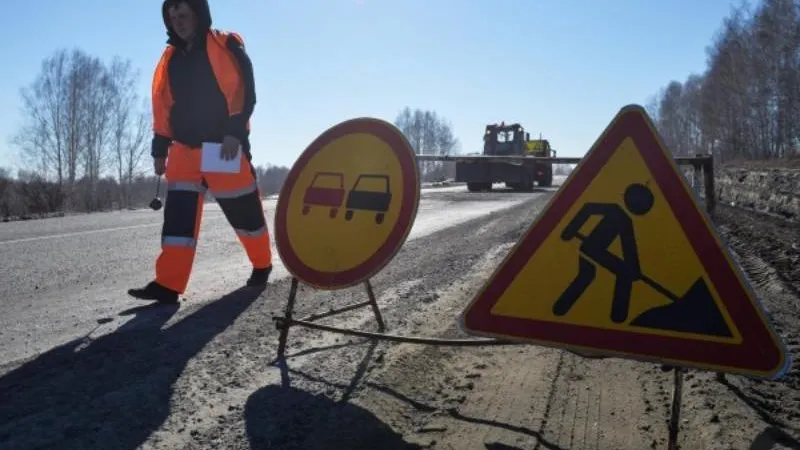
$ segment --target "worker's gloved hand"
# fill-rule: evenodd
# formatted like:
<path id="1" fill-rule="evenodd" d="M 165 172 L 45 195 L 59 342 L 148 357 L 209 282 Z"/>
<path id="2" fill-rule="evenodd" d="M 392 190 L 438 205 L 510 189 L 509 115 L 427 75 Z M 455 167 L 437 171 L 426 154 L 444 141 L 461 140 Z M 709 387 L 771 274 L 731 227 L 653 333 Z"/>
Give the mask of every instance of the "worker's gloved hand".
<path id="1" fill-rule="evenodd" d="M 231 160 L 236 157 L 238 150 L 239 152 L 240 143 L 239 139 L 233 136 L 229 135 L 224 138 L 221 148 L 220 156 L 222 160 Z"/>
<path id="2" fill-rule="evenodd" d="M 157 176 L 159 176 L 163 175 L 166 169 L 166 158 L 164 157 L 157 157 L 155 158 L 154 159 L 154 171 Z"/>

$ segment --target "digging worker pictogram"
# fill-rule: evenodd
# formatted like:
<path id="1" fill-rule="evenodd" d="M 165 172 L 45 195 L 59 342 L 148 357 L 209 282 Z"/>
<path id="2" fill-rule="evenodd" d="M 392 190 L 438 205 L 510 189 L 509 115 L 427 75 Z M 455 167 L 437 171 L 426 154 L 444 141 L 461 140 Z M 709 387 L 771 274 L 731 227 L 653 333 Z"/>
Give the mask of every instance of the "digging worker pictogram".
<path id="1" fill-rule="evenodd" d="M 162 232 L 162 250 L 155 263 L 155 279 L 143 288 L 128 290 L 129 294 L 139 299 L 174 303 L 187 286 L 194 259 L 206 190 L 210 190 L 242 244 L 253 267 L 247 286 L 262 286 L 266 284 L 272 268 L 270 240 L 254 169 L 252 165 L 249 140 L 249 122 L 256 100 L 252 65 L 239 34 L 211 29 L 211 16 L 207 0 L 166 0 L 162 5 L 162 15 L 169 39 L 155 70 L 152 87 L 153 124 L 154 130 L 151 153 L 156 175 L 165 174 L 168 187 Z M 235 158 L 240 148 L 243 153 L 240 171 L 236 173 L 200 173 L 202 143 L 222 143 L 221 158 L 228 160 Z"/>
<path id="2" fill-rule="evenodd" d="M 567 241 L 577 237 L 581 239 L 578 274 L 554 304 L 553 313 L 558 316 L 563 316 L 570 310 L 595 278 L 598 264 L 616 276 L 611 311 L 611 320 L 616 323 L 621 323 L 627 320 L 633 283 L 642 276 L 633 224 L 628 212 L 635 215 L 643 215 L 650 211 L 654 202 L 653 194 L 647 186 L 640 184 L 632 184 L 625 189 L 624 196 L 625 209 L 614 203 L 588 203 L 583 206 L 562 232 L 561 239 Z M 600 221 L 587 236 L 580 235 L 579 231 L 589 218 L 595 215 L 601 216 Z M 609 251 L 610 246 L 619 237 L 622 251 L 622 258 Z"/>

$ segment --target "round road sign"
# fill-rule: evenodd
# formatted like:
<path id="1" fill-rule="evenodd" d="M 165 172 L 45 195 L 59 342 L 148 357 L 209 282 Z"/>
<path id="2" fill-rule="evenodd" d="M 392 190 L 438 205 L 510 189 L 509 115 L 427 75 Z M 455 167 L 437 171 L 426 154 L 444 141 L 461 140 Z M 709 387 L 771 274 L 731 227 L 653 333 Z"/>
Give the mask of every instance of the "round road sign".
<path id="1" fill-rule="evenodd" d="M 340 123 L 325 131 L 305 149 L 290 171 L 280 193 L 276 207 L 275 232 L 277 249 L 288 271 L 300 281 L 320 289 L 341 289 L 367 280 L 383 268 L 401 248 L 415 220 L 420 196 L 419 174 L 414 152 L 404 135 L 392 124 L 376 118 L 357 118 Z"/>

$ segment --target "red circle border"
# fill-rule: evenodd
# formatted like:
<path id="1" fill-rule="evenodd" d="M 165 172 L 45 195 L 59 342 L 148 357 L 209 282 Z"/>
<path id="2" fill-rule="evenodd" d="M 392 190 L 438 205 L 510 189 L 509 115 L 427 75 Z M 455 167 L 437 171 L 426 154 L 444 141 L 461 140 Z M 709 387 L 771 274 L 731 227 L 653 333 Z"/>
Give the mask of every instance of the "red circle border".
<path id="1" fill-rule="evenodd" d="M 276 207 L 275 226 L 276 244 L 281 260 L 289 272 L 297 279 L 316 288 L 323 289 L 343 289 L 367 280 L 373 276 L 387 265 L 401 248 L 411 229 L 417 213 L 419 201 L 419 172 L 414 152 L 410 144 L 402 133 L 390 123 L 376 118 L 357 118 L 342 122 L 326 130 L 307 147 L 292 167 L 280 191 Z M 358 133 L 370 134 L 380 139 L 389 146 L 399 161 L 401 172 L 403 198 L 397 221 L 384 242 L 367 260 L 353 268 L 338 272 L 324 272 L 313 269 L 304 263 L 293 250 L 288 233 L 287 220 L 290 196 L 300 175 L 312 158 L 330 143 L 347 135 Z"/>

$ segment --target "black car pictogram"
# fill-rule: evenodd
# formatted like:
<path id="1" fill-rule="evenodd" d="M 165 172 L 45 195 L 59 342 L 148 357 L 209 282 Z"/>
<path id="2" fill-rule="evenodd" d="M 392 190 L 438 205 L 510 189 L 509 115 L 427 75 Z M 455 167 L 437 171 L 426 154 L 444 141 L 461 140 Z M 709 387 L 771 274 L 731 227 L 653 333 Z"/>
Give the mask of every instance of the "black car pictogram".
<path id="1" fill-rule="evenodd" d="M 376 212 L 375 219 L 376 224 L 381 224 L 390 205 L 392 196 L 390 188 L 390 180 L 388 175 L 378 174 L 361 174 L 358 178 L 347 196 L 345 219 L 349 221 L 352 219 L 355 210 Z M 377 181 L 382 185 L 382 190 L 375 191 L 363 189 L 364 181 Z"/>

